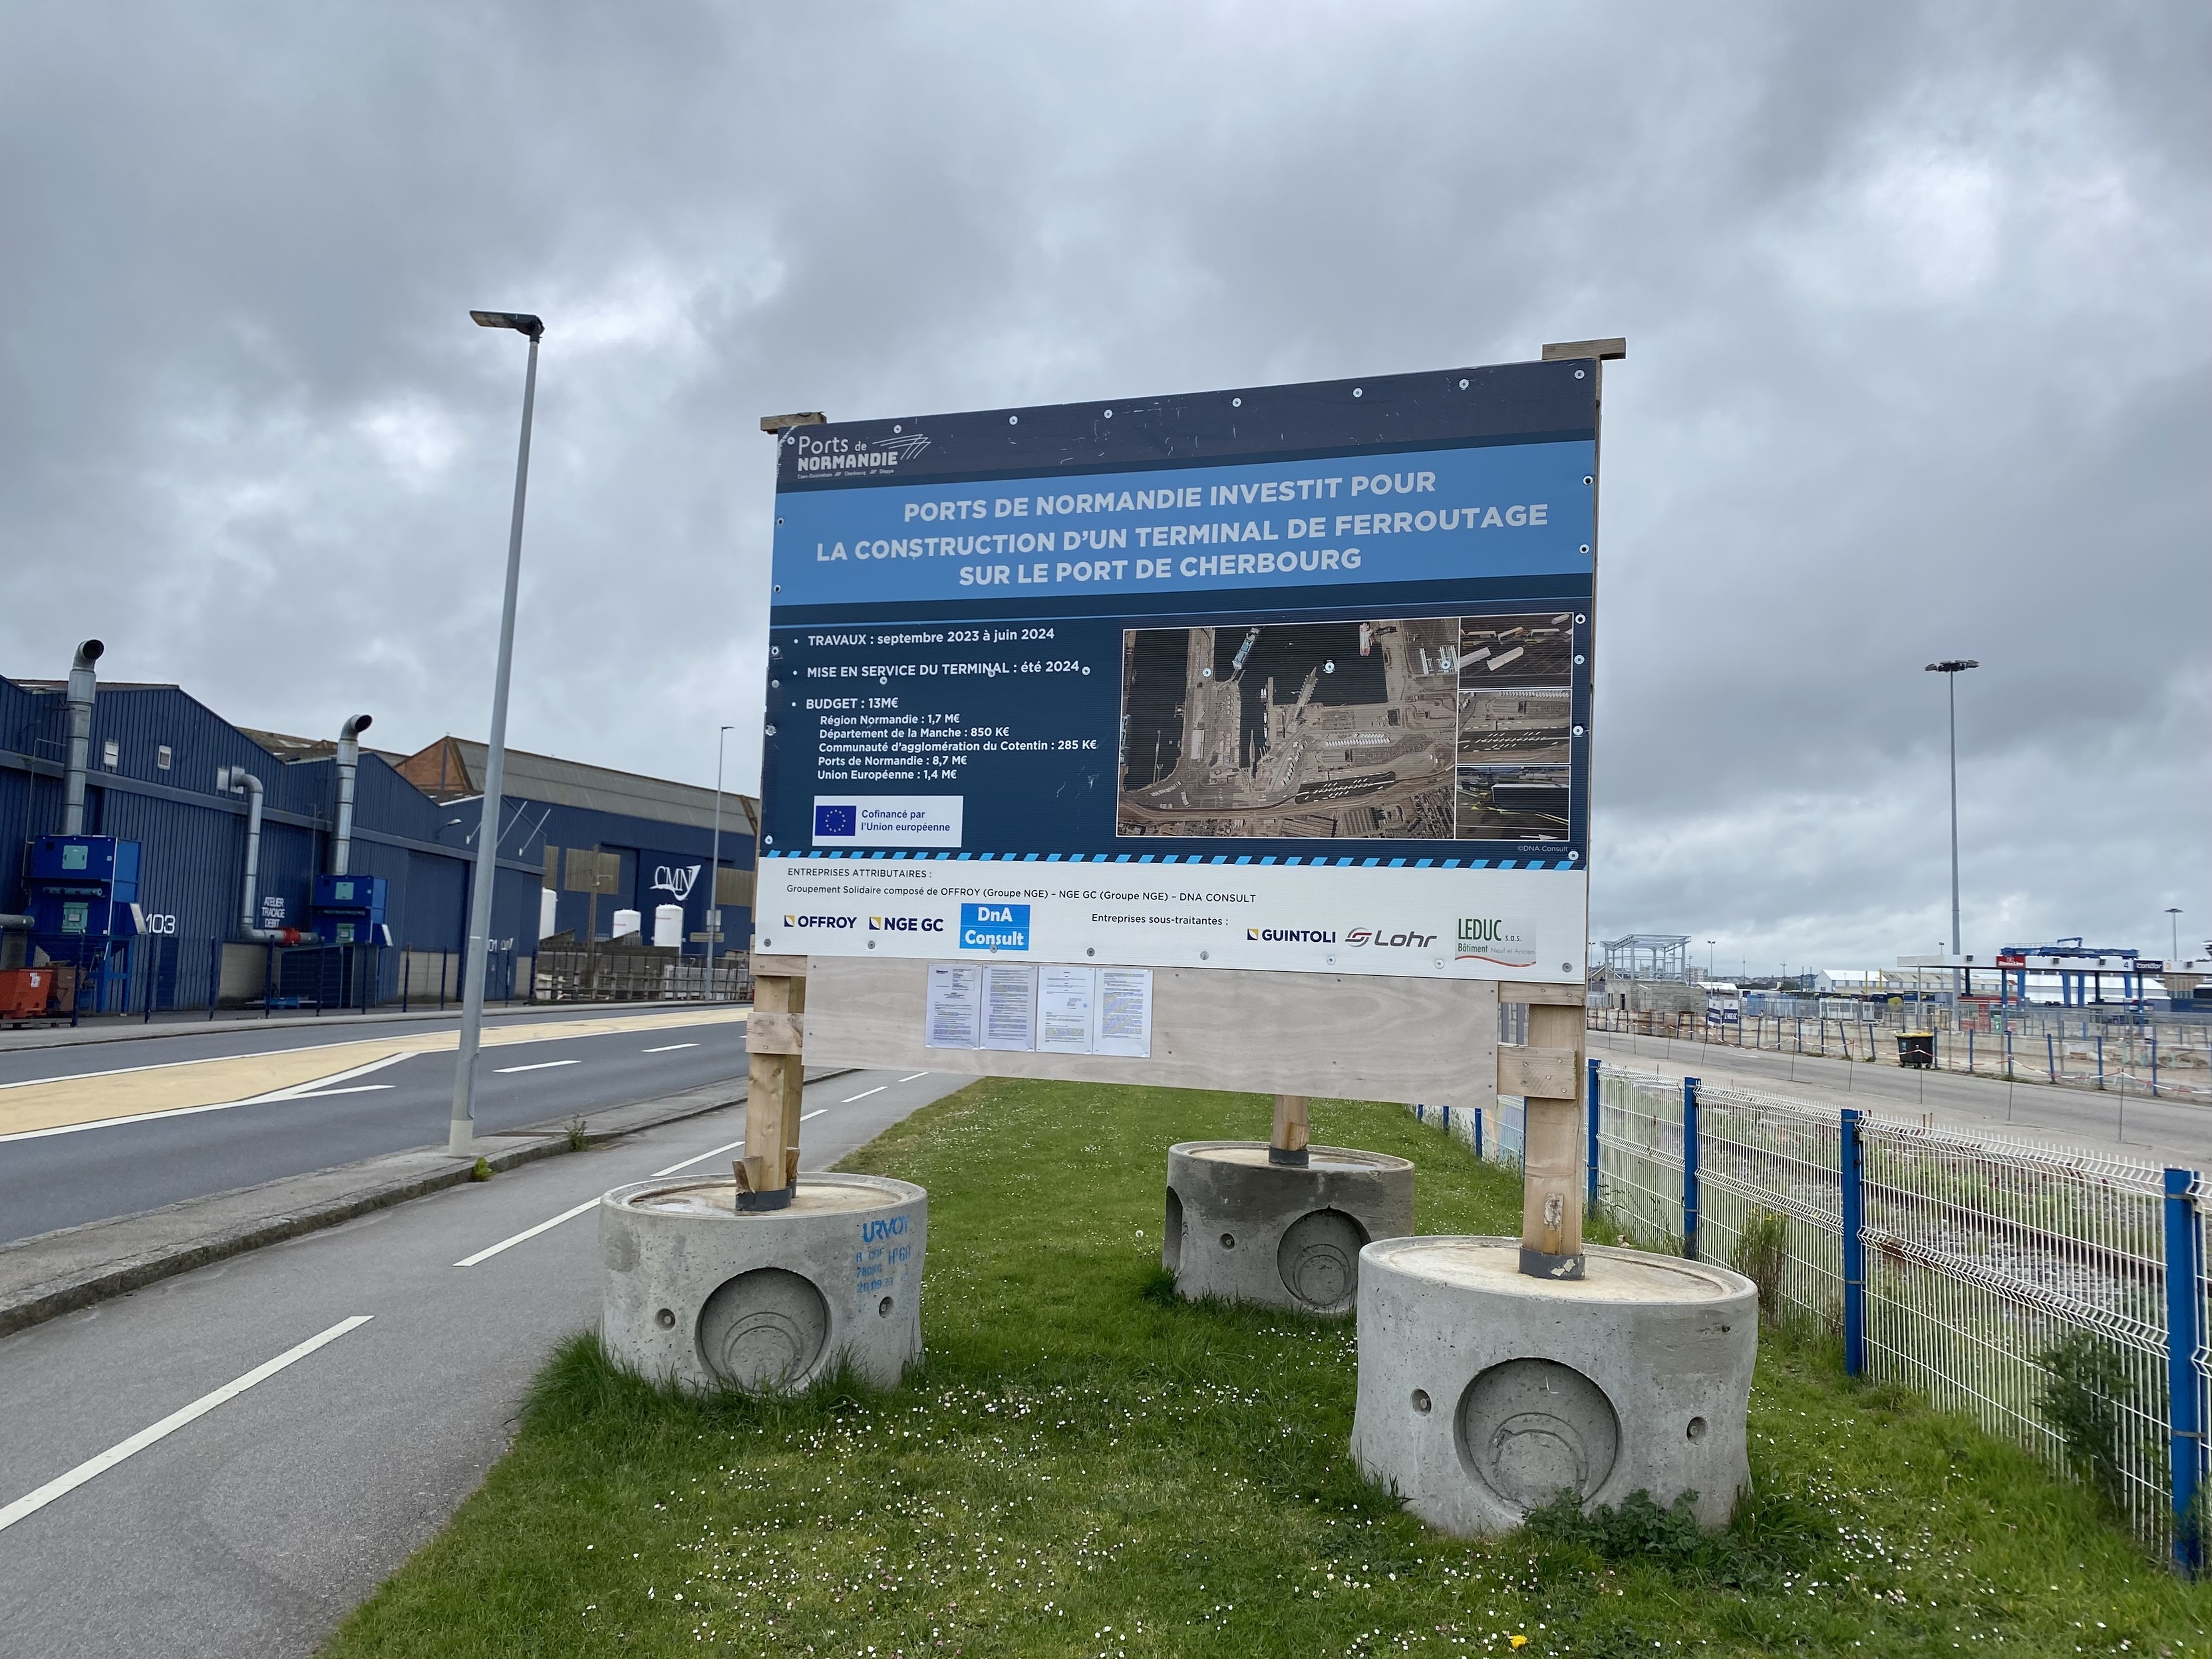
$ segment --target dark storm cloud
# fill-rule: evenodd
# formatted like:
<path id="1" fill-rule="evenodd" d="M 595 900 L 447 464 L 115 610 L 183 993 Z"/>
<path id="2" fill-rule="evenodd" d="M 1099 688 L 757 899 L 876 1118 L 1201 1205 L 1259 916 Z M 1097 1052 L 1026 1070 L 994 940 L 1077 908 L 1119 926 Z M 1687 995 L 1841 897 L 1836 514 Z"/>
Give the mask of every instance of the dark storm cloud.
<path id="1" fill-rule="evenodd" d="M 755 418 L 786 408 L 871 416 L 1525 358 L 1544 340 L 1626 332 L 1632 356 L 1608 372 L 1595 929 L 1688 931 L 1756 967 L 1930 950 L 1947 927 L 1940 655 L 1980 657 L 1960 694 L 1970 947 L 2063 930 L 2161 942 L 2166 903 L 2211 922 L 2199 853 L 2212 684 L 2202 538 L 2206 514 L 2207 19 L 2195 8 L 611 8 L 538 6 L 14 8 L 0 27 L 0 373 L 1 672 L 56 674 L 77 636 L 102 633 L 117 678 L 173 678 L 238 720 L 319 732 L 362 707 L 394 744 L 483 727 L 522 352 L 465 322 L 471 304 L 533 307 L 548 318 L 513 737 L 519 744 L 704 781 L 716 724 L 735 720 L 732 775 L 755 771 L 771 457 Z"/>

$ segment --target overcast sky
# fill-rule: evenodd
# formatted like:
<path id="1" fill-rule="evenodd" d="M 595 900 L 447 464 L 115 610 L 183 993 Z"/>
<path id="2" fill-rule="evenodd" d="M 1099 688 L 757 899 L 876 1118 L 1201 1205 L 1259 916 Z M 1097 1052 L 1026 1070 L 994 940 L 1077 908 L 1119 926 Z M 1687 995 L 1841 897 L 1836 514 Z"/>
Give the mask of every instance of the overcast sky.
<path id="1" fill-rule="evenodd" d="M 510 739 L 519 746 L 706 784 L 726 720 L 732 786 L 757 786 L 773 456 L 757 417 L 796 408 L 857 418 L 1525 360 L 1547 340 L 1627 336 L 1606 382 L 1592 933 L 1685 932 L 1725 967 L 1868 964 L 1937 948 L 1948 929 L 1942 686 L 1929 659 L 1979 658 L 1959 690 L 1966 948 L 2075 933 L 2162 954 L 2179 904 L 2185 956 L 2204 953 L 2212 696 L 2206 532 L 2212 504 L 2212 11 L 2201 5 L 1563 5 L 756 6 L 468 4 L 106 6 L 74 0 L 0 12 L 0 673 L 59 676 L 78 637 L 104 636 L 111 678 L 175 681 L 238 723 L 320 735 L 362 709 L 390 748 L 486 728 L 524 346 L 467 323 L 468 307 L 533 308 L 547 319 Z"/>

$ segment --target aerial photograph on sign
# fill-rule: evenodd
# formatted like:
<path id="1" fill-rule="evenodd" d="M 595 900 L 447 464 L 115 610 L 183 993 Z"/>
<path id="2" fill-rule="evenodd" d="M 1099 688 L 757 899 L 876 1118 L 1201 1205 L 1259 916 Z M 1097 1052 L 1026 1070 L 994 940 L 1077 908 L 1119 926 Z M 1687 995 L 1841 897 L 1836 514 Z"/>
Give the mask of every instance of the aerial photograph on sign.
<path id="1" fill-rule="evenodd" d="M 1462 618 L 1457 649 L 1458 725 L 1455 833 L 1458 838 L 1560 839 L 1569 834 L 1572 612 L 1485 617 Z"/>
<path id="2" fill-rule="evenodd" d="M 1459 726 L 1455 668 L 1463 629 L 1458 617 L 1133 630 L 1124 632 L 1118 836 L 1449 839 L 1454 836 L 1453 754 Z"/>

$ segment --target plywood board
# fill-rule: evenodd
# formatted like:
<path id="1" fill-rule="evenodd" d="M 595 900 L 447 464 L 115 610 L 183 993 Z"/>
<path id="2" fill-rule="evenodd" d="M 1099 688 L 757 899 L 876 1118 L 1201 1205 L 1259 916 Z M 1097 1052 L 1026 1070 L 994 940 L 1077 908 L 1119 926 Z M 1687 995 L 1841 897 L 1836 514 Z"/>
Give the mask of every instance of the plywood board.
<path id="1" fill-rule="evenodd" d="M 1355 1098 L 1472 1108 L 1494 1104 L 1498 987 L 1482 981 L 1216 969 L 1154 969 L 1152 1053 L 1146 1058 L 927 1048 L 924 1042 L 927 962 L 813 957 L 808 970 L 805 1044 L 808 1064 Z"/>

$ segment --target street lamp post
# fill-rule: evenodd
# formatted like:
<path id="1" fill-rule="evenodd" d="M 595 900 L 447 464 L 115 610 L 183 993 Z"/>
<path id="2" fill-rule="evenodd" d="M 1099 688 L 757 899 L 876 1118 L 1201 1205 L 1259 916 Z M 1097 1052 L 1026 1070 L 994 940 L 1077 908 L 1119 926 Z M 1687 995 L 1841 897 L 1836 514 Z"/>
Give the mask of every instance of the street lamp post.
<path id="1" fill-rule="evenodd" d="M 449 1127 L 449 1152 L 464 1157 L 473 1153 L 473 1093 L 481 1036 L 484 988 L 503 787 L 506 730 L 537 366 L 544 325 L 537 316 L 521 313 L 471 311 L 471 316 L 481 327 L 512 329 L 528 337 L 529 345 L 495 685 L 475 866 L 457 1066 Z"/>
<path id="2" fill-rule="evenodd" d="M 2166 910 L 2170 919 L 2171 935 L 2169 964 L 2179 961 L 2178 919 L 2182 911 L 2179 907 L 2168 907 Z"/>
<path id="3" fill-rule="evenodd" d="M 707 909 L 707 929 L 706 971 L 702 1000 L 711 1000 L 715 950 L 720 923 L 719 903 L 719 851 L 720 815 L 726 734 L 734 726 L 725 724 L 719 728 L 716 781 L 714 793 L 709 877 L 710 887 Z"/>
<path id="4" fill-rule="evenodd" d="M 1951 953 L 1954 957 L 1963 955 L 1960 916 L 1956 756 L 1955 690 L 1957 675 L 1981 665 L 1974 659 L 1948 659 L 1927 665 L 1924 671 L 1945 675 L 1948 705 L 1949 747 L 1949 789 L 1952 937 Z M 1954 990 L 1958 977 L 1954 969 Z"/>

